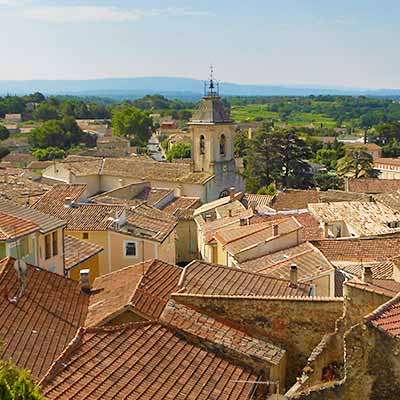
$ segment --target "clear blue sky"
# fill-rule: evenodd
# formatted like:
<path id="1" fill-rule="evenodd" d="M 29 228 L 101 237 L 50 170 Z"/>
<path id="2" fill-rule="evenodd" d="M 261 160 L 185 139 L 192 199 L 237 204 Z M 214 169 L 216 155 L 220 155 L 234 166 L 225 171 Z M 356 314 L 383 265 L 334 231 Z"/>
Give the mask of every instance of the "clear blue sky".
<path id="1" fill-rule="evenodd" d="M 118 0 L 113 1 L 97 0 L 0 0 L 0 79 L 80 79 L 105 77 L 176 76 L 205 78 L 209 64 L 214 63 L 217 78 L 224 81 L 244 83 L 324 85 L 382 88 L 400 88 L 400 23 L 400 0 L 244 0 Z"/>

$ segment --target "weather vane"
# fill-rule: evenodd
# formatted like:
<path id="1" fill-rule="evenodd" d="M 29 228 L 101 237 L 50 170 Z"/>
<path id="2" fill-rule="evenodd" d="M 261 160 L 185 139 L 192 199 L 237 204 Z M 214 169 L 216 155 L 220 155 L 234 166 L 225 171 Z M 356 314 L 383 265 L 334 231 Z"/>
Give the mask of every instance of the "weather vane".
<path id="1" fill-rule="evenodd" d="M 210 72 L 209 77 L 208 87 L 207 89 L 209 90 L 205 90 L 205 95 L 212 96 L 218 95 L 219 87 L 218 83 L 214 81 L 214 66 L 211 64 L 209 68 Z"/>

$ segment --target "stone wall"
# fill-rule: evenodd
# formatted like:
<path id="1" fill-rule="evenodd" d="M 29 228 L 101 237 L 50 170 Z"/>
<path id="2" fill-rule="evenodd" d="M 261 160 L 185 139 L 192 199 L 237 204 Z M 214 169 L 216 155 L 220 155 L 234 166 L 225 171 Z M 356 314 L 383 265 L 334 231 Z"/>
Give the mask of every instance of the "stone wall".
<path id="1" fill-rule="evenodd" d="M 238 326 L 244 327 L 249 332 L 267 337 L 285 347 L 288 351 L 286 387 L 289 387 L 300 374 L 314 348 L 319 344 L 323 336 L 327 333 L 335 331 L 335 321 L 343 315 L 343 299 L 313 298 L 271 298 L 236 296 L 207 296 L 184 294 L 176 294 L 171 296 L 178 302 L 195 307 L 210 315 L 220 319 L 228 319 Z"/>
<path id="2" fill-rule="evenodd" d="M 344 287 L 344 292 L 346 323 L 347 330 L 351 327 L 360 323 L 365 316 L 369 314 L 392 298 L 385 295 L 361 289 L 345 284 Z"/>

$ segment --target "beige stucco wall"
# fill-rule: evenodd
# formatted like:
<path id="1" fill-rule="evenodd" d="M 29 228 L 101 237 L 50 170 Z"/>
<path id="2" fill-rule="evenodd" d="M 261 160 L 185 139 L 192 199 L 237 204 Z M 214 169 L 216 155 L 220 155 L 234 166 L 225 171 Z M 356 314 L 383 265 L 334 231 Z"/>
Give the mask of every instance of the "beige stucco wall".
<path id="1" fill-rule="evenodd" d="M 185 262 L 189 262 L 195 259 L 199 258 L 197 238 L 197 227 L 194 220 L 184 221 L 186 220 L 179 220 L 176 229 L 176 263 Z"/>
<path id="2" fill-rule="evenodd" d="M 61 275 L 64 275 L 64 260 L 63 245 L 63 241 L 64 235 L 63 228 L 60 228 L 45 235 L 39 234 L 37 238 L 38 246 L 38 259 L 39 267 L 51 271 L 55 272 Z M 48 235 L 52 236 L 52 232 L 57 232 L 58 254 L 55 256 L 52 255 L 49 259 L 45 260 L 45 236 Z"/>

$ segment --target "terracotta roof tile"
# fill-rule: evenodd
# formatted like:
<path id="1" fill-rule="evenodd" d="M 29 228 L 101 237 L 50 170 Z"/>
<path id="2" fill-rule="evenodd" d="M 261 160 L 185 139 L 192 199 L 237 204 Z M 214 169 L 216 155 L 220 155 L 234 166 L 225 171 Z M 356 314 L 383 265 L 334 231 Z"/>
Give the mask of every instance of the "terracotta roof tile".
<path id="1" fill-rule="evenodd" d="M 132 208 L 127 211 L 127 221 L 129 225 L 128 230 L 136 236 L 145 236 L 161 242 L 167 238 L 176 226 L 177 223 L 176 218 L 165 212 L 149 206 L 145 204 L 141 204 L 133 208 Z"/>
<path id="2" fill-rule="evenodd" d="M 388 193 L 382 193 L 374 195 L 374 199 L 375 201 L 383 204 L 393 210 L 399 213 L 400 209 L 400 189 L 399 191 Z M 398 181 L 400 180 L 395 180 Z"/>
<path id="3" fill-rule="evenodd" d="M 39 227 L 39 231 L 44 234 L 52 231 L 56 229 L 64 227 L 66 225 L 64 221 L 60 219 L 35 210 L 35 209 L 18 205 L 11 201 L 0 199 L 0 211 L 9 215 L 29 221 L 35 224 Z"/>
<path id="4" fill-rule="evenodd" d="M 361 264 L 357 263 L 344 263 L 346 262 L 337 263 L 336 266 L 341 270 L 345 272 L 358 277 L 361 278 L 364 265 L 371 267 L 372 273 L 374 278 L 379 279 L 393 279 L 394 263 L 391 261 L 383 261 L 385 262 L 371 263 L 365 263 Z"/>
<path id="5" fill-rule="evenodd" d="M 255 202 L 256 204 L 257 209 L 265 207 L 269 208 L 270 207 L 273 200 L 274 196 L 268 195 L 253 194 L 249 193 L 245 193 L 245 198 L 248 205 L 249 206 L 250 206 L 251 202 Z"/>
<path id="6" fill-rule="evenodd" d="M 322 252 L 331 262 L 336 261 L 374 262 L 389 260 L 400 255 L 400 238 L 366 238 L 364 239 L 337 239 L 339 240 L 329 239 L 316 241 L 312 241 L 313 244 L 322 251 Z"/>
<path id="7" fill-rule="evenodd" d="M 353 192 L 373 194 L 394 192 L 400 189 L 400 180 L 396 179 L 389 179 L 367 178 L 363 178 L 359 179 L 349 179 L 348 184 L 349 191 Z"/>
<path id="8" fill-rule="evenodd" d="M 252 296 L 262 296 L 267 297 L 272 296 L 276 297 L 283 296 L 298 296 L 303 297 L 308 295 L 310 287 L 306 284 L 300 284 L 296 287 L 292 287 L 289 281 L 266 276 L 262 274 L 247 272 L 236 268 L 210 264 L 202 261 L 194 261 L 185 268 L 183 285 L 184 287 L 184 293 L 206 295 Z"/>
<path id="9" fill-rule="evenodd" d="M 379 169 L 379 165 L 385 165 L 400 166 L 400 158 L 376 158 L 374 161 L 375 167 Z"/>
<path id="10" fill-rule="evenodd" d="M 256 384 L 247 384 L 243 381 L 257 381 L 257 376 L 250 370 L 246 370 L 219 356 L 187 341 L 178 332 L 159 323 L 144 323 L 115 328 L 103 328 L 83 330 L 76 340 L 77 344 L 53 367 L 46 380 L 48 384 L 43 393 L 48 400 L 87 399 L 121 400 L 126 399 L 162 400 L 182 400 L 186 399 L 211 400 L 243 400 L 252 398 Z"/>
<path id="11" fill-rule="evenodd" d="M 250 224 L 255 224 L 269 221 L 273 221 L 290 217 L 294 217 L 304 229 L 303 232 L 304 236 L 304 240 L 308 241 L 311 240 L 318 240 L 324 238 L 324 233 L 318 221 L 311 213 L 307 212 L 301 213 L 279 213 L 260 215 L 255 215 L 249 219 Z"/>
<path id="12" fill-rule="evenodd" d="M 94 293 L 91 297 L 88 315 L 85 325 L 88 326 L 101 325 L 105 323 L 113 317 L 130 307 L 147 317 L 154 319 L 159 317 L 163 310 L 169 298 L 170 293 L 177 290 L 178 283 L 182 270 L 180 267 L 162 262 L 157 260 L 146 261 L 146 262 L 123 268 L 117 271 L 96 278 L 93 287 Z"/>
<path id="13" fill-rule="evenodd" d="M 347 281 L 345 284 L 349 286 L 368 291 L 384 295 L 388 297 L 393 297 L 397 295 L 400 291 L 400 283 L 393 280 L 373 279 L 372 284 L 366 283 L 357 278 Z"/>
<path id="14" fill-rule="evenodd" d="M 3 294 L 0 298 L 0 312 L 2 316 L 0 323 L 0 337 L 4 343 L 2 347 L 2 359 L 11 358 L 19 367 L 31 370 L 35 378 L 41 378 L 75 335 L 78 329 L 83 323 L 85 319 L 89 300 L 88 296 L 82 293 L 78 282 L 29 265 L 25 293 L 15 305 L 6 298 L 12 298 L 17 294 L 19 287 L 17 274 L 13 266 L 14 259 L 3 259 L 0 264 L 0 289 Z"/>
<path id="15" fill-rule="evenodd" d="M 375 326 L 385 331 L 391 335 L 398 338 L 400 337 L 400 293 L 366 317 L 366 320 L 373 324 Z"/>
<path id="16" fill-rule="evenodd" d="M 283 250 L 241 263 L 239 267 L 245 270 L 256 272 L 283 279 L 290 279 L 290 266 L 295 263 L 298 268 L 298 279 L 301 281 L 306 281 L 328 272 L 333 272 L 334 268 L 318 249 L 314 247 L 311 243 L 306 242 L 297 246 Z"/>
<path id="17" fill-rule="evenodd" d="M 20 218 L 7 214 L 3 212 L 0 212 L 0 241 L 4 241 L 13 240 L 30 234 L 39 230 L 39 226 L 31 221 Z"/>
<path id="18" fill-rule="evenodd" d="M 103 251 L 102 247 L 93 243 L 79 239 L 75 237 L 69 235 L 65 235 L 64 240 L 65 267 L 66 270 L 70 270 L 78 265 L 91 258 Z"/>
<path id="19" fill-rule="evenodd" d="M 171 299 L 166 306 L 160 318 L 160 320 L 181 330 L 212 343 L 212 346 L 226 348 L 232 353 L 238 353 L 237 357 L 241 362 L 244 356 L 248 357 L 253 360 L 259 360 L 262 369 L 265 365 L 264 362 L 276 365 L 280 363 L 285 354 L 284 349 L 270 342 L 266 338 L 260 339 L 256 338 L 242 331 L 235 328 L 182 304 L 177 303 Z"/>
<path id="20" fill-rule="evenodd" d="M 230 229 L 226 229 L 216 232 L 214 237 L 223 244 L 225 250 L 233 255 L 237 255 L 245 250 L 256 246 L 261 243 L 263 243 L 275 237 L 273 227 L 274 225 L 278 225 L 279 231 L 278 236 L 284 235 L 291 232 L 302 229 L 299 223 L 295 219 L 288 217 L 289 218 L 278 220 L 274 223 L 272 222 L 243 226 Z"/>
<path id="21" fill-rule="evenodd" d="M 163 207 L 162 210 L 173 215 L 175 215 L 178 211 L 183 210 L 192 210 L 196 209 L 197 207 L 201 205 L 200 199 L 195 197 L 184 197 L 180 196 L 178 197 L 174 197 L 174 199 Z M 193 215 L 193 211 L 192 211 L 192 215 Z"/>

